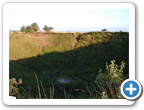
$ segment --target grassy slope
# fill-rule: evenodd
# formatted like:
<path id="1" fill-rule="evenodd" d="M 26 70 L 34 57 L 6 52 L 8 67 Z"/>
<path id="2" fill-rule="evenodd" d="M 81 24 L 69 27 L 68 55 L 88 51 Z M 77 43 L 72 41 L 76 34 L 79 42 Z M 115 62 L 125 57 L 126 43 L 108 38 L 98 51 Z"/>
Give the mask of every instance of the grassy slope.
<path id="1" fill-rule="evenodd" d="M 55 87 L 55 98 L 64 98 L 63 92 L 63 88 L 66 88 L 66 92 L 70 94 L 70 98 L 76 97 L 79 98 L 75 93 L 74 89 L 85 89 L 85 82 L 89 85 L 94 82 L 100 68 L 105 69 L 105 63 L 115 59 L 118 64 L 122 61 L 126 62 L 127 66 L 125 72 L 126 76 L 128 72 L 128 45 L 128 41 L 129 41 L 128 37 L 128 33 L 110 33 L 93 32 L 89 33 L 80 34 L 80 40 L 76 47 L 74 51 L 75 37 L 79 35 L 76 33 L 64 33 L 42 34 L 38 37 L 49 36 L 50 34 L 51 38 L 45 39 L 48 42 L 53 44 L 53 46 L 36 45 L 32 42 L 36 41 L 35 37 L 29 37 L 33 35 L 16 34 L 10 35 L 10 73 L 10 78 L 13 77 L 18 78 L 16 79 L 22 78 L 23 82 L 22 86 L 28 91 L 29 85 L 31 88 L 31 93 L 34 98 L 37 94 L 37 86 L 35 77 L 34 72 L 38 75 L 38 77 L 43 83 L 46 94 L 49 94 L 49 90 L 52 82 Z M 70 79 L 70 83 L 66 84 L 61 84 L 57 82 L 57 79 L 61 77 Z"/>

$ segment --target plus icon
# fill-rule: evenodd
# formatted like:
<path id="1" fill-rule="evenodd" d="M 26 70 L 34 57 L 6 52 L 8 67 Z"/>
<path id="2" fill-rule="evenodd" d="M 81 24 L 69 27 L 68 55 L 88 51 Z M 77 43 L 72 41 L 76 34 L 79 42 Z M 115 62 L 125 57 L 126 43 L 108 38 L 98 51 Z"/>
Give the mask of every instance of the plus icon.
<path id="1" fill-rule="evenodd" d="M 126 88 L 126 91 L 130 91 L 130 95 L 131 95 L 134 93 L 132 92 L 137 90 L 137 88 L 133 88 L 133 84 L 130 84 L 130 88 Z"/>
<path id="2" fill-rule="evenodd" d="M 121 86 L 121 92 L 122 94 L 126 99 L 133 100 L 139 97 L 142 89 L 141 90 L 141 86 L 140 83 L 136 80 L 128 79 L 124 81 Z"/>

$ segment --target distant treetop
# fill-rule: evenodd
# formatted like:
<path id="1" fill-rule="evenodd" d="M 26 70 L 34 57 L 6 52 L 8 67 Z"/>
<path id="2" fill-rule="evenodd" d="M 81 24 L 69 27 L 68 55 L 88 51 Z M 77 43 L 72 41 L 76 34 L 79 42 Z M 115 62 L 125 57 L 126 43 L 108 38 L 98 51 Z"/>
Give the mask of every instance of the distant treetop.
<path id="1" fill-rule="evenodd" d="M 107 32 L 107 29 L 103 29 L 100 31 L 104 32 Z"/>
<path id="2" fill-rule="evenodd" d="M 26 32 L 26 27 L 24 26 L 21 27 L 21 32 Z"/>
<path id="3" fill-rule="evenodd" d="M 25 27 L 26 26 L 22 26 L 21 28 L 21 32 L 25 32 L 32 33 L 37 32 L 39 29 L 39 27 L 37 23 L 32 23 L 32 24 Z M 53 27 L 50 26 L 49 28 L 46 24 L 43 29 L 48 32 L 54 29 L 53 28 Z"/>
<path id="4" fill-rule="evenodd" d="M 43 29 L 48 32 L 54 29 L 52 28 L 54 27 L 48 27 L 46 24 Z"/>
<path id="5" fill-rule="evenodd" d="M 32 25 L 31 23 L 31 26 L 35 32 L 39 30 L 39 27 L 37 23 L 33 23 Z"/>
<path id="6" fill-rule="evenodd" d="M 25 32 L 32 33 L 37 32 L 39 29 L 39 27 L 37 23 L 32 23 L 31 25 L 24 27 L 26 26 L 22 26 L 21 28 L 21 32 Z"/>

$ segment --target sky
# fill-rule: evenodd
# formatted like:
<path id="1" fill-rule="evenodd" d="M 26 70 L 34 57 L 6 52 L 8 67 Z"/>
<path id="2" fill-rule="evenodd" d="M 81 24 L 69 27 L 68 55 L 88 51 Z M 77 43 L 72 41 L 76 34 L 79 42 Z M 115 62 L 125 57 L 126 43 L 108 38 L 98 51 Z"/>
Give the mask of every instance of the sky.
<path id="1" fill-rule="evenodd" d="M 109 31 L 121 31 L 119 30 L 125 31 L 129 31 L 129 9 L 105 9 L 85 8 L 60 8 L 62 7 L 56 8 L 28 8 L 24 7 L 26 8 L 13 8 L 9 9 L 9 30 L 20 30 L 21 26 L 26 26 L 31 25 L 31 24 L 36 22 L 40 28 L 40 30 L 43 30 L 44 25 L 51 26 L 55 29 L 52 31 L 76 31 L 81 32 L 96 31 L 100 31 L 105 28 Z"/>

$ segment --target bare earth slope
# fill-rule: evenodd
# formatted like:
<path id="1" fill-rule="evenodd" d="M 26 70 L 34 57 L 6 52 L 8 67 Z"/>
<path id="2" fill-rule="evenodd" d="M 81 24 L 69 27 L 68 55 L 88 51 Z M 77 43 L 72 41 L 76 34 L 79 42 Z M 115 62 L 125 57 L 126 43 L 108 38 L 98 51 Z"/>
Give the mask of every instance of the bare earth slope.
<path id="1" fill-rule="evenodd" d="M 52 36 L 51 35 L 41 34 L 33 34 L 35 35 L 26 34 L 34 40 L 29 41 L 31 42 L 30 43 L 35 45 L 42 46 L 53 46 L 53 44 L 49 42 L 48 43 L 48 39 Z"/>
<path id="2" fill-rule="evenodd" d="M 10 33 L 9 36 L 9 47 L 10 55 L 9 60 L 17 60 L 22 58 L 26 58 L 39 55 L 42 51 L 43 53 L 43 47 L 48 46 L 52 46 L 54 45 L 50 42 L 50 38 L 53 36 L 49 34 L 50 35 L 46 34 L 38 33 L 33 34 L 23 33 Z"/>

